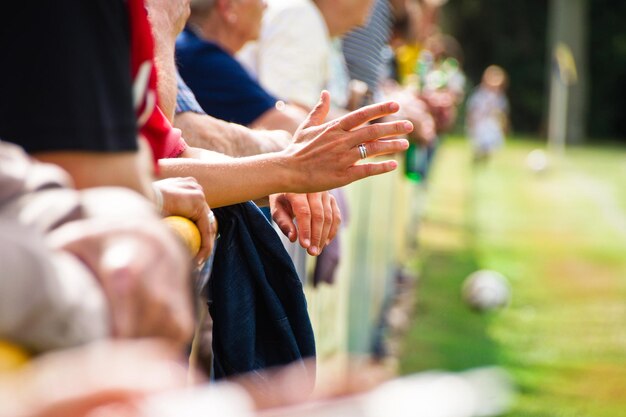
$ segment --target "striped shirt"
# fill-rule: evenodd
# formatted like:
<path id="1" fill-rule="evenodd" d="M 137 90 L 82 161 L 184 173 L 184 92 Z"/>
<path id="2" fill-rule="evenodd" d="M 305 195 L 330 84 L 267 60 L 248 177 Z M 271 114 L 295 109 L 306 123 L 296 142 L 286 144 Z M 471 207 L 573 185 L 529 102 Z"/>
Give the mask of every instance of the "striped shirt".
<path id="1" fill-rule="evenodd" d="M 177 87 L 176 108 L 175 113 L 177 114 L 185 112 L 191 112 L 201 114 L 206 114 L 196 99 L 196 97 L 177 72 L 176 74 L 177 80 Z"/>
<path id="2" fill-rule="evenodd" d="M 388 0 L 376 0 L 367 24 L 348 33 L 343 39 L 343 50 L 350 77 L 364 82 L 368 85 L 370 94 L 375 95 L 380 81 L 385 73 L 386 57 L 386 51 L 391 35 L 393 20 L 392 8 Z"/>

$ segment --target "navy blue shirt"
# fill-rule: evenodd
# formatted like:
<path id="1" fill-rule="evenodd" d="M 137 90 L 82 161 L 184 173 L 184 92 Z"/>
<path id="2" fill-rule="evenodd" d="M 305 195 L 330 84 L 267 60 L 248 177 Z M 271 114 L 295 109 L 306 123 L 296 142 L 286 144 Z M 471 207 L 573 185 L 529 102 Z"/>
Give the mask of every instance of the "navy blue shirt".
<path id="1" fill-rule="evenodd" d="M 248 73 L 237 60 L 215 43 L 205 41 L 196 36 L 191 30 L 185 29 L 176 41 L 176 55 L 180 74 L 195 95 L 197 100 L 207 114 L 220 119 L 245 125 L 251 124 L 264 113 L 275 106 L 277 99 L 264 90 Z"/>

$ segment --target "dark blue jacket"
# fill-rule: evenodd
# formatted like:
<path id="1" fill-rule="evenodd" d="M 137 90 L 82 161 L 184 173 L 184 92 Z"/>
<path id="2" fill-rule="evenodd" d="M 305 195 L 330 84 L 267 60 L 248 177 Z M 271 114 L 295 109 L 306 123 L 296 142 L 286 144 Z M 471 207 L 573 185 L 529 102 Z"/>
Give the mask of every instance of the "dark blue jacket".
<path id="1" fill-rule="evenodd" d="M 266 368 L 295 362 L 303 365 L 302 359 L 315 357 L 315 342 L 302 285 L 291 260 L 275 231 L 252 202 L 214 209 L 219 226 L 220 238 L 216 248 L 214 265 L 209 284 L 209 308 L 213 321 L 213 339 L 214 373 L 216 379 L 237 374 L 257 371 Z M 302 366 L 313 382 L 313 375 Z"/>

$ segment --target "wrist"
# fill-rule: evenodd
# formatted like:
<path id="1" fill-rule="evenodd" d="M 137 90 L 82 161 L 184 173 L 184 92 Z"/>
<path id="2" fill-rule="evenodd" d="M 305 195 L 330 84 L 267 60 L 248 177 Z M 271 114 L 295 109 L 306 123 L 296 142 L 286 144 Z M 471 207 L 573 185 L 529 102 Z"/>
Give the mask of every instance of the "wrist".
<path id="1" fill-rule="evenodd" d="M 170 44 L 170 42 L 166 43 L 159 42 L 159 40 L 175 40 L 178 35 L 181 31 L 177 27 L 170 17 L 167 13 L 155 12 L 149 8 L 148 13 L 148 17 L 155 40 L 155 47 Z"/>
<path id="2" fill-rule="evenodd" d="M 295 163 L 296 159 L 289 153 L 288 148 L 286 149 L 272 153 L 277 172 L 276 178 L 278 178 L 280 182 L 278 192 L 291 192 L 296 193 L 300 191 L 305 183 L 305 179 Z"/>

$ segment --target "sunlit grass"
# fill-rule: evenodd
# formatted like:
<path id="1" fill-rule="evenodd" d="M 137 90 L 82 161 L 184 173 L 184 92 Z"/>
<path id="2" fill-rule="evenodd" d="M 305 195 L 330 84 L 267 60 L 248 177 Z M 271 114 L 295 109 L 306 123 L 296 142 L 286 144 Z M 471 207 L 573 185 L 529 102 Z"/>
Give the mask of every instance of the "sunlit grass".
<path id="1" fill-rule="evenodd" d="M 423 224 L 419 232 L 421 278 L 418 287 L 418 302 L 413 325 L 405 340 L 401 369 L 407 373 L 433 368 L 459 370 L 485 365 L 500 365 L 512 372 L 519 389 L 518 400 L 510 416 L 626 416 L 626 149 L 608 146 L 571 148 L 562 160 L 553 161 L 549 169 L 541 174 L 530 172 L 525 161 L 529 151 L 542 145 L 536 141 L 513 140 L 485 166 L 472 167 L 468 148 L 462 139 L 451 139 L 442 147 L 429 188 L 428 203 Z M 494 269 L 508 277 L 512 286 L 513 301 L 505 310 L 480 315 L 469 310 L 460 299 L 461 284 L 466 275 L 478 269 Z"/>

